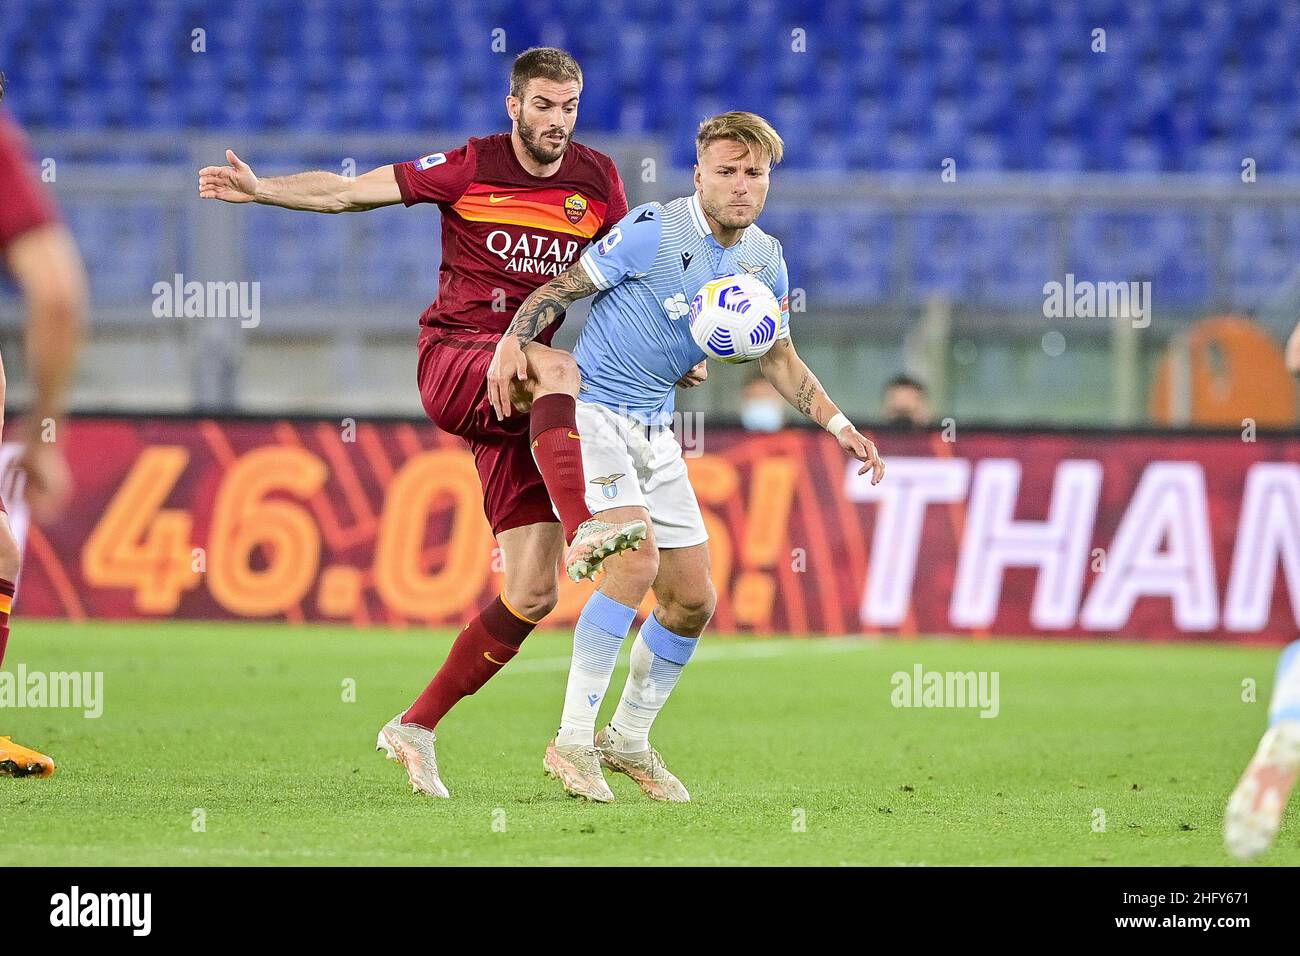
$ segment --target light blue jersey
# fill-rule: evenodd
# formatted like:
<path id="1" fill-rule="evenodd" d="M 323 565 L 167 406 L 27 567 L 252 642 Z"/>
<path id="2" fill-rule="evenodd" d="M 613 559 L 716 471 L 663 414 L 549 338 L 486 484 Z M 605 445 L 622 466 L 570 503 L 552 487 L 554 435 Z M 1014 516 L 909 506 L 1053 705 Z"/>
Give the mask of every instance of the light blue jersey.
<path id="1" fill-rule="evenodd" d="M 724 250 L 711 234 L 696 193 L 665 204 L 649 203 L 633 208 L 610 233 L 580 256 L 579 263 L 599 290 L 574 352 L 582 377 L 580 400 L 599 404 L 648 424 L 667 424 L 674 410 L 676 381 L 706 357 L 692 337 L 688 320 L 690 300 L 706 282 L 729 275 L 751 273 L 772 290 L 783 311 L 777 338 L 789 337 L 788 274 L 780 243 L 752 224 L 736 244 Z"/>

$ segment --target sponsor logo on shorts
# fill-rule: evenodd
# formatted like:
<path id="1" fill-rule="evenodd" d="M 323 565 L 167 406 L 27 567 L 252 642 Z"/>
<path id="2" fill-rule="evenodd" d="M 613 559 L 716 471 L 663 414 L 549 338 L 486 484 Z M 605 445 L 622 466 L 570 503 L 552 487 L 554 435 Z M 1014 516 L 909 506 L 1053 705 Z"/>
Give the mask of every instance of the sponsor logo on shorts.
<path id="1" fill-rule="evenodd" d="M 446 158 L 445 153 L 436 153 L 427 155 L 416 161 L 414 165 L 416 170 L 423 171 L 433 168 L 446 162 Z"/>
<path id="2" fill-rule="evenodd" d="M 618 493 L 617 481 L 626 475 L 622 473 L 618 473 L 608 476 L 602 476 L 591 479 L 590 482 L 601 487 L 603 496 L 608 499 L 615 499 Z"/>

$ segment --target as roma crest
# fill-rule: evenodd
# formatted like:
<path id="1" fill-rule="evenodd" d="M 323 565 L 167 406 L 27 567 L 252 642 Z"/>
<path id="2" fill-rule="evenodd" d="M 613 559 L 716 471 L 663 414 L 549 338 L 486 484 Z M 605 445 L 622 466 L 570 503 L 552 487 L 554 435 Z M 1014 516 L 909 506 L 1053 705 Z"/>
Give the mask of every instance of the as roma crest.
<path id="1" fill-rule="evenodd" d="M 588 202 L 581 194 L 575 193 L 565 198 L 564 203 L 564 209 L 566 216 L 570 222 L 576 225 L 584 216 L 588 207 Z"/>

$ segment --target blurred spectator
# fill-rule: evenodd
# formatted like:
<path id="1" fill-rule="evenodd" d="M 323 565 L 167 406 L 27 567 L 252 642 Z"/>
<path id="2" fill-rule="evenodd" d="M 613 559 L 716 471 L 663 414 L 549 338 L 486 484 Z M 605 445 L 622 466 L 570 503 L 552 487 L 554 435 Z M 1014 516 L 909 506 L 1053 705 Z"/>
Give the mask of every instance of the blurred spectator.
<path id="1" fill-rule="evenodd" d="M 921 382 L 901 372 L 889 380 L 884 387 L 882 394 L 882 416 L 886 423 L 893 426 L 908 428 L 918 428 L 927 426 L 932 418 L 927 389 Z"/>
<path id="2" fill-rule="evenodd" d="M 763 432 L 774 432 L 779 430 L 785 425 L 785 411 L 787 404 L 780 394 L 768 380 L 756 372 L 745 385 L 742 391 L 740 418 L 742 426 L 748 431 Z"/>

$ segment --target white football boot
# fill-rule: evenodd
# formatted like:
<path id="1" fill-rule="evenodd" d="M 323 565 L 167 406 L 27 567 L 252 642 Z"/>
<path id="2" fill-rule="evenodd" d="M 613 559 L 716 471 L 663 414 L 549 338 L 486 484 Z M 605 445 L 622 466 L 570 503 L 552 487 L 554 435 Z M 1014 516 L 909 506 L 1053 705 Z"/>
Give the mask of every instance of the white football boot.
<path id="1" fill-rule="evenodd" d="M 1228 802 L 1225 817 L 1225 845 L 1230 855 L 1243 860 L 1258 856 L 1271 846 L 1279 830 L 1289 795 L 1300 771 L 1300 722 L 1283 720 L 1265 733 L 1254 756 Z"/>
<path id="2" fill-rule="evenodd" d="M 554 738 L 548 743 L 543 762 L 543 770 L 546 775 L 558 779 L 570 795 L 595 802 L 606 803 L 614 801 L 614 796 L 603 776 L 596 747 L 590 744 L 583 744 L 559 746 Z"/>
<path id="3" fill-rule="evenodd" d="M 592 579 L 606 558 L 630 549 L 637 550 L 648 534 L 645 521 L 637 519 L 619 523 L 605 522 L 593 516 L 579 525 L 567 550 L 565 561 L 566 573 L 572 581 L 577 582 L 585 578 Z"/>
<path id="4" fill-rule="evenodd" d="M 642 751 L 628 753 L 619 751 L 614 744 L 607 727 L 598 733 L 595 739 L 595 745 L 603 765 L 630 777 L 649 798 L 660 801 L 683 803 L 690 802 L 690 794 L 679 779 L 667 769 L 660 754 L 652 747 Z"/>
<path id="5" fill-rule="evenodd" d="M 404 712 L 391 719 L 380 731 L 377 738 L 377 749 L 386 751 L 387 757 L 400 763 L 406 768 L 413 791 L 440 798 L 449 798 L 450 794 L 440 778 L 434 747 L 436 738 L 434 732 L 415 725 L 405 725 L 401 723 Z"/>

